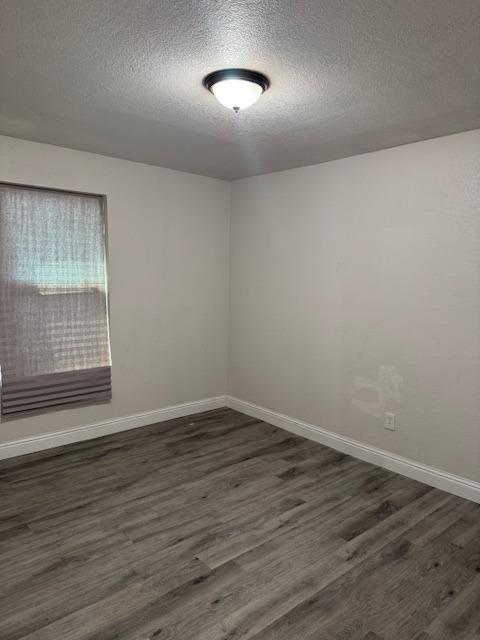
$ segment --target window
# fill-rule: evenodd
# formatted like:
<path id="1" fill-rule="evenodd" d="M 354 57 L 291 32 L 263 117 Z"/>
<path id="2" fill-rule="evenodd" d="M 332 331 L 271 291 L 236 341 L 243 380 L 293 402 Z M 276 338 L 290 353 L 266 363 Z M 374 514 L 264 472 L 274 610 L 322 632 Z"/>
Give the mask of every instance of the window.
<path id="1" fill-rule="evenodd" d="M 20 186 L 0 183 L 0 363 L 2 376 L 1 399 L 2 418 L 26 415 L 34 412 L 111 400 L 111 364 L 108 313 L 104 198 L 99 196 Z"/>

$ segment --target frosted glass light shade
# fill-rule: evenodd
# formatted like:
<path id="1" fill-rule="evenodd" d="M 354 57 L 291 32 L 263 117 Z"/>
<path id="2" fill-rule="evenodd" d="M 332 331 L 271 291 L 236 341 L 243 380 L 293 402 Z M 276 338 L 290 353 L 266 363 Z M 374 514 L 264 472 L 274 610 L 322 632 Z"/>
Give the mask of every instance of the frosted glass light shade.
<path id="1" fill-rule="evenodd" d="M 222 105 L 237 112 L 252 106 L 269 87 L 270 83 L 269 79 L 263 74 L 259 72 L 247 69 L 232 68 L 230 69 L 221 69 L 208 74 L 203 80 L 204 87 L 212 93 Z"/>
<path id="2" fill-rule="evenodd" d="M 213 85 L 211 91 L 222 105 L 236 111 L 250 107 L 259 99 L 263 92 L 263 88 L 254 82 L 241 79 L 226 79 L 218 82 Z"/>

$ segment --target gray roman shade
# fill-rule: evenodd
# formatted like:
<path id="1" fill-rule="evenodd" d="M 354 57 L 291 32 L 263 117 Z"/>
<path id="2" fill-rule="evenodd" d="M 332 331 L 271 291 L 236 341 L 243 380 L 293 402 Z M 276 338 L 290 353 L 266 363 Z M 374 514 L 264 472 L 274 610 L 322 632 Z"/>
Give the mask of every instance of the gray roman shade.
<path id="1" fill-rule="evenodd" d="M 104 198 L 100 196 L 4 184 L 0 183 L 0 332 L 1 408 L 2 418 L 20 416 L 34 412 L 107 401 L 111 399 L 111 371 L 106 268 L 106 238 Z"/>

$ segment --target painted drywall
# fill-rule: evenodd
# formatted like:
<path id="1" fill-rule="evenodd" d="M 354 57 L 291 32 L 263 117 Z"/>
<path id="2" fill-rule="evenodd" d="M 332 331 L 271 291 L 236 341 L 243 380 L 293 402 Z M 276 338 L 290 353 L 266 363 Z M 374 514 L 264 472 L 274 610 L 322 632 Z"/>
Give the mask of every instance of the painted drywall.
<path id="1" fill-rule="evenodd" d="M 389 451 L 473 480 L 480 481 L 480 134 L 478 130 L 314 166 L 241 180 L 232 183 L 231 239 L 229 391 L 231 395 Z M 384 411 L 396 413 L 396 432 L 384 430 Z"/>
<path id="2" fill-rule="evenodd" d="M 52 146 L 0 136 L 0 180 L 107 194 L 108 201 L 109 253 L 114 396 L 111 404 L 61 411 L 0 424 L 0 443 L 96 423 L 224 393 L 229 370 L 229 394 L 392 452 L 477 481 L 480 476 L 480 130 L 334 162 L 238 181 L 230 185 L 226 182 Z M 383 411 L 396 413 L 397 432 L 383 430 Z M 230 266 L 228 230 L 231 209 Z"/>
<path id="3" fill-rule="evenodd" d="M 114 0 L 2 0 L 0 4 L 0 133 L 228 179 L 296 167 L 480 127 L 480 2 L 476 0 L 294 0 L 192 0 L 188 1 Z M 227 67 L 251 68 L 268 74 L 272 86 L 252 109 L 244 110 L 239 117 L 223 108 L 202 85 L 202 78 L 211 71 Z"/>
<path id="4" fill-rule="evenodd" d="M 229 184 L 222 181 L 58 147 L 0 136 L 0 180 L 19 183 L 106 194 L 108 208 L 109 272 L 111 322 L 113 399 L 111 404 L 59 411 L 0 424 L 0 442 L 7 442 L 29 436 L 90 424 L 176 404 L 225 394 L 227 356 Z"/>

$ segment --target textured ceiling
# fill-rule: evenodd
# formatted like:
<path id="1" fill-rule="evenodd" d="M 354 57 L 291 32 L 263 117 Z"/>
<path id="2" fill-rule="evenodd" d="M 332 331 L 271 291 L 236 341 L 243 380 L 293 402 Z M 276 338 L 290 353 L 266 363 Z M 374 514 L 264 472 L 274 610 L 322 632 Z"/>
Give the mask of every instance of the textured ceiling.
<path id="1" fill-rule="evenodd" d="M 469 129 L 480 127 L 480 0 L 220 0 L 163 1 L 159 0 L 0 0 L 0 133 L 228 179 L 300 166 Z M 224 109 L 200 84 L 204 74 L 227 66 L 248 67 L 267 73 L 273 86 L 252 108 L 237 115 Z"/>

